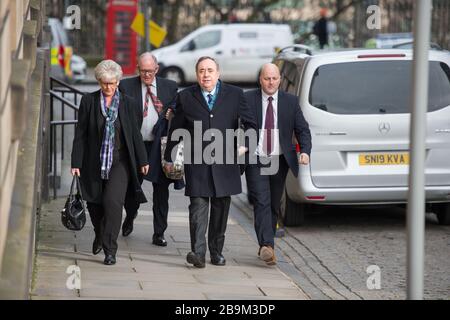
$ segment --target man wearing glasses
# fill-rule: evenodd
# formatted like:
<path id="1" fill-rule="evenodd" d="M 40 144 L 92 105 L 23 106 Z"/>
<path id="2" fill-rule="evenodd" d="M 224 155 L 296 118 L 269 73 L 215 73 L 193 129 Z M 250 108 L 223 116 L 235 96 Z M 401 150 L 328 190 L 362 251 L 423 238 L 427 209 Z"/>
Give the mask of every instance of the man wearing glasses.
<path id="1" fill-rule="evenodd" d="M 147 152 L 150 168 L 148 174 L 140 179 L 141 185 L 144 178 L 145 179 L 152 182 L 153 188 L 153 222 L 154 230 L 152 244 L 159 246 L 167 246 L 167 242 L 164 237 L 164 233 L 167 227 L 168 205 L 169 193 L 168 188 L 171 183 L 175 182 L 174 189 L 181 189 L 185 186 L 182 180 L 170 180 L 163 174 L 161 163 L 161 137 L 167 135 L 168 120 L 171 114 L 171 108 L 174 106 L 178 88 L 176 82 L 156 76 L 158 69 L 158 65 L 156 57 L 148 51 L 139 56 L 138 65 L 139 76 L 134 77 L 122 80 L 119 87 L 120 91 L 134 98 L 136 102 L 136 115 Z M 139 204 L 134 201 L 132 196 L 133 190 L 128 189 L 127 196 L 125 202 L 126 217 L 122 226 L 122 232 L 123 236 L 128 236 L 133 230 L 133 224 L 138 212 Z"/>

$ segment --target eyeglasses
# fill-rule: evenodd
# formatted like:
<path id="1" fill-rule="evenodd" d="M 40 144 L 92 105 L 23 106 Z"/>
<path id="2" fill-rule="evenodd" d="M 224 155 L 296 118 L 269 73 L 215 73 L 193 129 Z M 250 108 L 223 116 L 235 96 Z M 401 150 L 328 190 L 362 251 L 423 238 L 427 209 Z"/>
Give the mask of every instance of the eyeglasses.
<path id="1" fill-rule="evenodd" d="M 145 75 L 152 75 L 157 74 L 155 73 L 159 70 L 157 69 L 153 69 L 155 70 L 139 70 L 140 74 Z"/>
<path id="2" fill-rule="evenodd" d="M 110 86 L 112 87 L 117 86 L 118 83 L 116 82 L 107 82 L 99 81 L 100 85 L 106 87 Z"/>

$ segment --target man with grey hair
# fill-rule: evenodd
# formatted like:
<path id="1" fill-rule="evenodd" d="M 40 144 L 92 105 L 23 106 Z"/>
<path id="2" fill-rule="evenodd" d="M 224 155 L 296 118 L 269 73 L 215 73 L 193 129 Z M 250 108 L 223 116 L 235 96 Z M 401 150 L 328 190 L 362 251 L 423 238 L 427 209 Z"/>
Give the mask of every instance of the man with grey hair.
<path id="1" fill-rule="evenodd" d="M 167 219 L 169 207 L 168 203 L 169 195 L 169 185 L 175 181 L 175 189 L 180 189 L 184 187 L 183 181 L 178 181 L 168 179 L 162 171 L 161 160 L 161 137 L 167 134 L 168 119 L 171 113 L 171 109 L 174 105 L 178 89 L 176 83 L 170 80 L 161 78 L 156 76 L 159 69 L 158 63 L 154 55 L 149 52 L 146 52 L 140 55 L 137 66 L 139 74 L 138 76 L 126 79 L 121 81 L 119 88 L 121 92 L 134 98 L 137 103 L 135 106 L 137 119 L 147 152 L 150 165 L 150 169 L 148 174 L 140 179 L 141 184 L 144 179 L 152 182 L 153 188 L 153 226 L 154 230 L 152 240 L 152 244 L 160 246 L 166 246 L 167 242 L 164 237 L 164 233 L 167 227 Z M 138 213 L 139 205 L 132 197 L 133 190 L 128 190 L 125 206 L 127 215 L 122 226 L 122 232 L 123 236 L 128 236 L 133 230 L 133 222 Z"/>
<path id="2" fill-rule="evenodd" d="M 212 265 L 224 266 L 226 261 L 222 253 L 230 204 L 230 196 L 241 193 L 241 187 L 240 168 L 237 162 L 230 163 L 221 161 L 215 162 L 215 150 L 208 153 L 208 145 L 202 142 L 198 144 L 194 127 L 201 123 L 201 133 L 203 137 L 211 129 L 217 132 L 217 136 L 212 136 L 211 141 L 220 140 L 219 136 L 226 137 L 226 130 L 236 130 L 240 119 L 245 129 L 256 128 L 256 121 L 246 102 L 242 89 L 225 83 L 219 80 L 220 75 L 219 66 L 213 58 L 205 56 L 198 59 L 196 66 L 197 84 L 187 88 L 178 94 L 175 113 L 169 133 L 165 159 L 168 163 L 165 170 L 172 171 L 171 157 L 172 149 L 179 141 L 171 136 L 175 130 L 183 128 L 189 132 L 190 141 L 185 141 L 184 153 L 186 158 L 194 159 L 193 163 L 184 163 L 186 186 L 185 195 L 190 197 L 189 216 L 191 245 L 191 249 L 186 258 L 188 262 L 198 268 L 205 268 L 206 242 L 205 234 L 208 227 L 208 245 Z M 224 155 L 235 150 L 234 140 L 220 145 L 217 151 Z M 197 148 L 204 157 L 197 163 L 195 159 L 194 152 Z M 187 145 L 193 147 L 188 150 Z"/>

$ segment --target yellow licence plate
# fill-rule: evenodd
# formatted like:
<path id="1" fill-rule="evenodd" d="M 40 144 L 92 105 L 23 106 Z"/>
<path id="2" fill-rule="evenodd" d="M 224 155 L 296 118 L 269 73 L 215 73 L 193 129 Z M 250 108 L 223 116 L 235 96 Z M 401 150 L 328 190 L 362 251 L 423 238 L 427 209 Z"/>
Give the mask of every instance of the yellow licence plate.
<path id="1" fill-rule="evenodd" d="M 359 154 L 359 165 L 409 165 L 409 153 L 371 153 L 369 154 Z"/>

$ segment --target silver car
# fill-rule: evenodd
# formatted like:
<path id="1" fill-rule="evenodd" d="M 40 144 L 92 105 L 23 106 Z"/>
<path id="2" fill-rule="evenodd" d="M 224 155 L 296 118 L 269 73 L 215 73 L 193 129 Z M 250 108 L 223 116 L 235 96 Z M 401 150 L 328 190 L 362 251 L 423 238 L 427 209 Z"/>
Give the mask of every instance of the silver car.
<path id="1" fill-rule="evenodd" d="M 286 190 L 282 207 L 282 214 L 285 225 L 298 225 L 304 223 L 304 215 L 318 205 L 375 205 L 406 204 L 408 194 L 409 134 L 412 74 L 412 50 L 388 49 L 350 50 L 313 55 L 302 46 L 294 46 L 283 51 L 273 60 L 280 68 L 282 75 L 281 89 L 298 96 L 303 113 L 310 126 L 313 146 L 310 165 L 302 167 L 297 179 L 289 172 L 286 182 Z M 450 225 L 450 52 L 431 50 L 429 56 L 429 90 L 426 147 L 426 199 L 428 207 L 437 215 L 440 224 Z"/>

